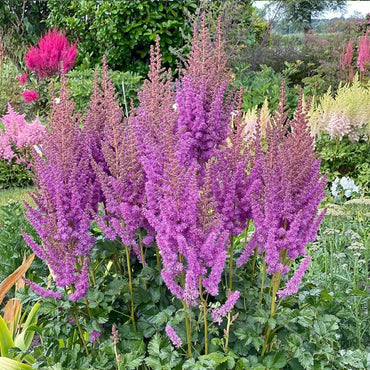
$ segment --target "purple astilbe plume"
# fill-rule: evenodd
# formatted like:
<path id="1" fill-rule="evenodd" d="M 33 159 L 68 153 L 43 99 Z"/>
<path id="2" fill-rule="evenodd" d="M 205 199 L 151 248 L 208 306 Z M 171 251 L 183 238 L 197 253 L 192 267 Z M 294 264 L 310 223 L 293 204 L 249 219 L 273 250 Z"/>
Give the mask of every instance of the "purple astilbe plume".
<path id="1" fill-rule="evenodd" d="M 137 149 L 135 136 L 131 117 L 123 121 L 123 112 L 119 106 L 113 83 L 109 80 L 106 68 L 103 68 L 103 78 L 101 82 L 103 93 L 104 120 L 103 139 L 101 146 L 103 168 L 94 158 L 92 162 L 104 195 L 105 214 L 97 221 L 108 238 L 115 239 L 117 234 L 126 246 L 133 246 L 137 257 L 142 260 L 139 247 L 136 241 L 136 231 L 140 228 L 145 228 L 150 234 L 152 230 L 143 213 L 143 205 L 145 198 L 145 186 L 146 178 L 139 159 L 139 153 Z"/>
<path id="2" fill-rule="evenodd" d="M 237 262 L 239 266 L 246 262 L 251 253 L 257 246 L 261 253 L 265 253 L 268 273 L 272 274 L 276 272 L 287 273 L 289 269 L 287 263 L 306 253 L 305 247 L 307 243 L 314 240 L 319 226 L 324 216 L 324 212 L 318 213 L 318 207 L 325 194 L 326 176 L 320 176 L 320 161 L 313 150 L 313 141 L 307 126 L 308 118 L 307 107 L 303 109 L 302 94 L 292 121 L 286 121 L 286 113 L 284 109 L 284 92 L 282 88 L 282 95 L 279 106 L 271 122 L 266 131 L 266 139 L 258 149 L 256 155 L 256 162 L 260 172 L 260 177 L 252 186 L 251 198 L 253 218 L 256 229 L 249 243 Z"/>
<path id="3" fill-rule="evenodd" d="M 52 91 L 52 111 L 49 117 L 50 129 L 45 135 L 41 148 L 43 156 L 35 155 L 33 166 L 36 175 L 35 180 L 36 189 L 31 195 L 35 204 L 35 208 L 26 203 L 27 210 L 26 216 L 38 233 L 42 241 L 40 246 L 30 236 L 24 235 L 25 240 L 38 256 L 46 262 L 54 274 L 56 285 L 60 287 L 70 286 L 73 292 L 69 299 L 76 300 L 85 295 L 88 285 L 88 274 L 89 252 L 94 242 L 94 238 L 89 233 L 91 220 L 92 194 L 92 186 L 89 174 L 90 158 L 91 154 L 89 147 L 85 147 L 83 131 L 80 127 L 80 115 L 74 113 L 74 103 L 69 98 L 69 94 L 66 87 L 66 81 L 62 77 L 62 85 L 59 93 L 60 103 L 56 105 L 54 95 Z"/>
<path id="4" fill-rule="evenodd" d="M 281 298 L 285 298 L 283 297 L 288 296 L 298 292 L 298 289 L 304 275 L 309 266 L 310 260 L 311 262 L 311 256 L 306 256 L 308 257 L 304 258 L 299 267 L 296 271 L 293 276 L 288 282 L 286 286 L 283 290 L 278 290 L 277 295 Z"/>
<path id="5" fill-rule="evenodd" d="M 172 343 L 176 348 L 178 348 L 182 346 L 182 341 L 175 331 L 170 325 L 166 325 L 165 330 L 168 337 Z"/>
<path id="6" fill-rule="evenodd" d="M 240 295 L 240 291 L 234 291 L 232 294 L 229 290 L 229 294 L 225 304 L 220 307 L 213 310 L 211 314 L 214 321 L 218 323 L 219 324 L 221 324 L 222 320 L 222 318 L 226 316 L 229 312 L 230 313 L 233 308 L 238 300 Z"/>
<path id="7" fill-rule="evenodd" d="M 226 66 L 227 58 L 223 48 L 224 44 L 222 37 L 220 22 L 218 26 L 215 41 L 212 42 L 203 16 L 200 31 L 194 25 L 194 31 L 192 43 L 192 49 L 185 64 L 183 75 L 177 84 L 176 101 L 177 111 L 179 116 L 177 121 L 176 130 L 181 133 L 181 140 L 182 145 L 179 149 L 182 163 L 188 163 L 193 160 L 197 160 L 203 170 L 205 164 L 215 153 L 218 146 L 223 144 L 228 134 L 228 129 L 231 119 L 231 113 L 237 109 L 239 95 L 228 91 L 231 80 L 231 75 Z"/>
<path id="8" fill-rule="evenodd" d="M 250 190 L 256 176 L 256 172 L 253 168 L 253 158 L 252 153 L 254 146 L 254 142 L 245 140 L 243 135 L 245 122 L 241 120 L 239 114 L 233 118 L 233 124 L 229 126 L 229 134 L 225 145 L 217 150 L 214 159 L 210 164 L 212 183 L 212 188 L 215 199 L 217 205 L 216 209 L 218 213 L 222 215 L 224 224 L 230 235 L 238 235 L 245 229 L 247 220 L 251 218 Z"/>

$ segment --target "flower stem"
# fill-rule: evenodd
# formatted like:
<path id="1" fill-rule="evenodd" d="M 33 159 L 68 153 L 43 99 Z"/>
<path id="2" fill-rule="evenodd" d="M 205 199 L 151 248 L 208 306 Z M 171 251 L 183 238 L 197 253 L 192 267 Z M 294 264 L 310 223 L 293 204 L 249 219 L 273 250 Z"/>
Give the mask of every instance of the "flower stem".
<path id="1" fill-rule="evenodd" d="M 77 313 L 75 313 L 75 320 L 78 330 L 80 340 L 84 348 L 87 355 L 88 356 L 89 356 L 89 352 L 85 341 L 84 339 L 82 330 L 80 325 L 79 320 Z"/>
<path id="2" fill-rule="evenodd" d="M 131 320 L 133 325 L 133 329 L 135 333 L 136 331 L 136 325 L 134 313 L 134 300 L 133 291 L 132 276 L 131 272 L 130 255 L 128 246 L 125 246 L 127 263 L 128 276 L 129 280 L 129 288 L 131 300 L 130 304 L 131 312 Z"/>
<path id="3" fill-rule="evenodd" d="M 233 270 L 233 266 L 234 248 L 234 239 L 233 235 L 230 235 L 230 246 L 229 251 L 230 255 L 229 264 L 229 284 L 228 288 L 231 290 L 232 290 L 232 286 Z"/>
<path id="4" fill-rule="evenodd" d="M 187 307 L 186 303 L 183 301 L 182 301 L 185 312 L 185 322 L 186 328 L 187 346 L 187 356 L 190 358 L 192 358 L 192 354 L 191 335 L 191 328 L 189 315 L 190 307 Z"/>
<path id="5" fill-rule="evenodd" d="M 208 331 L 207 312 L 207 298 L 205 299 L 203 295 L 202 282 L 201 277 L 199 280 L 199 288 L 200 296 L 202 303 L 203 313 L 204 331 L 205 351 L 205 355 L 209 354 L 208 353 Z"/>
<path id="6" fill-rule="evenodd" d="M 258 307 L 260 308 L 262 304 L 263 296 L 264 287 L 266 271 L 266 263 L 265 258 L 264 256 L 263 261 L 262 276 L 261 280 L 260 297 Z"/>

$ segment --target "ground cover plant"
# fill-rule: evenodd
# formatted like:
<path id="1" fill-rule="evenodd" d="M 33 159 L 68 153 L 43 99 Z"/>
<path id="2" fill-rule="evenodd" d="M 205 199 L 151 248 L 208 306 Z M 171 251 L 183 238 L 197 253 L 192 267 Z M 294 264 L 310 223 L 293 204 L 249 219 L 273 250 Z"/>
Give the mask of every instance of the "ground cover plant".
<path id="1" fill-rule="evenodd" d="M 13 246 L 18 242 L 25 249 L 25 241 L 38 258 L 35 267 L 27 272 L 26 286 L 15 291 L 34 321 L 27 331 L 36 340 L 26 346 L 14 346 L 8 335 L 0 337 L 0 363 L 24 368 L 69 369 L 161 369 L 259 369 L 366 368 L 369 330 L 365 320 L 369 301 L 367 276 L 368 272 L 368 216 L 364 210 L 351 208 L 350 203 L 340 208 L 342 214 L 326 219 L 315 239 L 326 212 L 318 208 L 325 195 L 327 176 L 320 173 L 320 160 L 314 150 L 314 141 L 309 124 L 309 107 L 299 95 L 297 109 L 288 113 L 283 80 L 277 105 L 272 114 L 262 110 L 252 124 L 245 119 L 242 110 L 242 92 L 232 87 L 232 73 L 227 67 L 221 25 L 212 39 L 204 19 L 194 29 L 192 48 L 179 79 L 173 82 L 171 71 L 163 68 L 159 41 L 152 47 L 149 74 L 138 94 L 138 105 L 127 115 L 122 111 L 105 63 L 101 75 L 96 71 L 91 99 L 85 112 L 77 111 L 69 90 L 66 77 L 62 76 L 60 90 L 51 89 L 51 112 L 32 160 L 35 187 L 25 205 L 25 216 L 9 217 L 16 204 L 6 205 L 0 217 L 5 239 Z M 21 225 L 22 239 L 9 240 L 15 222 Z M 335 266 L 334 259 L 348 259 L 346 268 Z M 337 240 L 333 240 L 344 218 L 347 222 Z M 4 323 L 14 327 L 14 322 L 4 315 Z M 22 264 L 20 251 L 12 260 Z M 37 316 L 31 309 L 37 305 Z"/>

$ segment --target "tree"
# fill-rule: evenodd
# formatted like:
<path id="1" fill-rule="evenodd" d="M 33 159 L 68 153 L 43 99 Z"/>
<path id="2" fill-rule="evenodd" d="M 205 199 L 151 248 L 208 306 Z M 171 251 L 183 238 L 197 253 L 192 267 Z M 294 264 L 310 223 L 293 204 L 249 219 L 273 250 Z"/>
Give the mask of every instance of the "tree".
<path id="1" fill-rule="evenodd" d="M 285 14 L 285 18 L 290 22 L 298 29 L 302 30 L 306 33 L 312 29 L 312 21 L 313 17 L 317 16 L 321 13 L 325 11 L 330 10 L 342 9 L 346 6 L 346 1 L 344 0 L 324 1 L 326 0 L 287 0 L 283 2 L 283 9 Z"/>

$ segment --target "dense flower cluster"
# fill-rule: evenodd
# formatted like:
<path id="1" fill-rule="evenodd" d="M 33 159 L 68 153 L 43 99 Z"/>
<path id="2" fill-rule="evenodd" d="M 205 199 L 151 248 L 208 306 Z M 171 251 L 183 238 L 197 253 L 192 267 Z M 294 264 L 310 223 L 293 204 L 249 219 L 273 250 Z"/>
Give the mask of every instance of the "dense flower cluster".
<path id="1" fill-rule="evenodd" d="M 370 42 L 369 31 L 367 31 L 365 35 L 361 37 L 360 38 L 359 46 L 358 48 L 358 52 L 357 65 L 360 70 L 360 71 L 364 72 L 368 67 L 369 69 L 370 57 Z"/>
<path id="2" fill-rule="evenodd" d="M 25 90 L 22 94 L 23 97 L 25 102 L 28 103 L 29 103 L 38 99 L 39 98 L 39 94 L 34 90 Z"/>
<path id="3" fill-rule="evenodd" d="M 44 125 L 42 125 L 38 117 L 30 123 L 27 123 L 25 119 L 26 114 L 17 114 L 9 103 L 8 105 L 8 110 L 7 114 L 0 118 L 3 125 L 3 130 L 0 130 L 0 157 L 6 159 L 10 160 L 13 158 L 17 158 L 17 160 L 23 160 L 25 159 L 18 156 L 20 155 L 13 150 L 29 149 L 34 145 L 40 144 L 46 129 Z"/>
<path id="4" fill-rule="evenodd" d="M 305 247 L 308 242 L 314 240 L 319 226 L 325 213 L 317 214 L 317 207 L 325 195 L 326 177 L 319 174 L 320 162 L 313 151 L 313 140 L 307 127 L 308 118 L 307 109 L 303 110 L 301 97 L 293 119 L 288 124 L 286 111 L 283 96 L 278 108 L 267 127 L 266 139 L 256 150 L 256 170 L 259 174 L 252 186 L 251 196 L 253 220 L 256 229 L 246 248 L 236 263 L 240 265 L 246 262 L 253 251 L 257 248 L 260 253 L 264 253 L 268 274 L 289 272 L 288 262 L 306 253 Z"/>
<path id="5" fill-rule="evenodd" d="M 38 245 L 26 234 L 25 239 L 36 254 L 47 262 L 54 275 L 57 287 L 68 287 L 71 301 L 85 296 L 88 286 L 89 253 L 95 239 L 89 234 L 90 220 L 95 219 L 107 238 L 120 240 L 124 245 L 132 247 L 138 259 L 145 265 L 142 243 L 156 241 L 162 261 L 162 278 L 171 292 L 187 306 L 196 306 L 203 294 L 217 295 L 228 252 L 233 258 L 230 242 L 246 228 L 250 220 L 254 222 L 255 232 L 236 264 L 242 265 L 255 249 L 264 254 L 269 273 L 288 272 L 288 261 L 305 254 L 305 245 L 314 238 L 323 215 L 317 215 L 317 207 L 324 195 L 325 179 L 319 173 L 320 163 L 313 152 L 313 141 L 307 128 L 308 116 L 301 99 L 293 120 L 287 121 L 283 92 L 278 111 L 271 117 L 268 112 L 267 102 L 255 121 L 248 126 L 241 112 L 241 94 L 230 87 L 230 73 L 227 69 L 220 26 L 212 42 L 203 17 L 200 30 L 195 29 L 192 47 L 180 79 L 173 84 L 171 71 L 163 69 L 158 39 L 151 51 L 151 61 L 148 77 L 138 95 L 140 105 L 124 119 L 104 62 L 101 79 L 96 73 L 91 102 L 83 118 L 74 113 L 74 104 L 70 101 L 64 79 L 59 98 L 52 96 L 51 126 L 41 146 L 43 157 L 35 156 L 36 184 L 39 190 L 32 194 L 37 208 L 27 205 L 27 216 L 39 234 L 43 244 Z M 231 310 L 241 293 L 234 291 L 224 305 L 212 313 L 217 323 Z M 303 274 L 303 266 L 288 285 L 285 292 L 293 292 Z M 175 346 L 181 346 L 181 340 L 169 325 L 165 330 Z M 33 287 L 45 295 L 55 294 Z M 142 240 L 142 229 L 147 236 Z"/>
<path id="6" fill-rule="evenodd" d="M 171 341 L 173 345 L 177 348 L 181 347 L 182 346 L 182 342 L 180 337 L 177 334 L 173 328 L 169 325 L 168 324 L 165 328 L 166 333 L 168 337 Z"/>
<path id="7" fill-rule="evenodd" d="M 362 86 L 356 74 L 351 84 L 340 85 L 337 90 L 335 96 L 330 89 L 320 99 L 317 104 L 312 106 L 310 110 L 310 118 L 309 123 L 311 130 L 313 136 L 320 136 L 321 133 L 328 133 L 332 139 L 343 139 L 346 135 L 352 141 L 357 141 L 360 139 L 368 140 L 370 132 L 370 90 L 366 86 Z"/>
<path id="8" fill-rule="evenodd" d="M 30 70 L 38 73 L 39 78 L 49 77 L 58 72 L 66 73 L 73 67 L 77 54 L 77 48 L 76 43 L 71 46 L 64 33 L 60 33 L 55 27 L 53 30 L 49 30 L 40 40 L 37 46 L 31 46 L 25 55 L 26 66 Z"/>
<path id="9" fill-rule="evenodd" d="M 50 116 L 51 128 L 46 133 L 41 146 L 43 157 L 36 155 L 34 159 L 34 168 L 36 175 L 36 190 L 31 194 L 35 204 L 35 209 L 28 204 L 26 216 L 38 233 L 42 241 L 40 246 L 30 236 L 24 235 L 25 240 L 28 244 L 41 259 L 45 260 L 54 275 L 56 285 L 60 287 L 71 286 L 70 300 L 77 300 L 85 295 L 89 285 L 88 274 L 89 252 L 95 239 L 89 234 L 92 204 L 96 204 L 93 198 L 94 193 L 89 174 L 90 158 L 90 150 L 85 145 L 86 140 L 84 131 L 79 127 L 80 117 L 74 113 L 74 104 L 69 99 L 65 79 L 59 92 L 60 104 L 52 103 L 52 111 Z M 54 101 L 54 94 L 52 94 L 52 102 Z"/>

